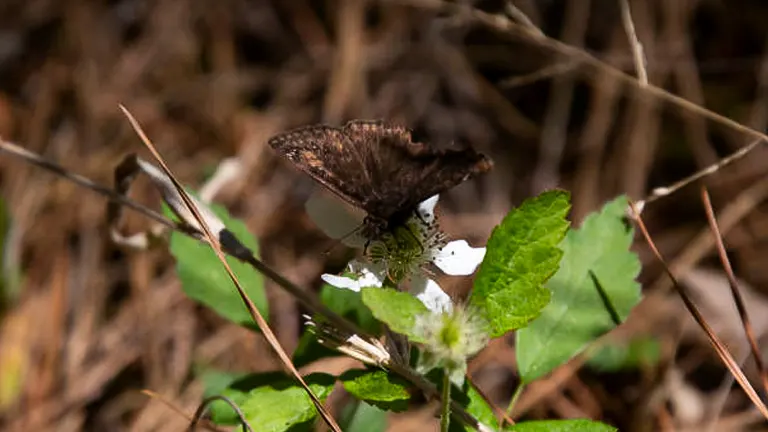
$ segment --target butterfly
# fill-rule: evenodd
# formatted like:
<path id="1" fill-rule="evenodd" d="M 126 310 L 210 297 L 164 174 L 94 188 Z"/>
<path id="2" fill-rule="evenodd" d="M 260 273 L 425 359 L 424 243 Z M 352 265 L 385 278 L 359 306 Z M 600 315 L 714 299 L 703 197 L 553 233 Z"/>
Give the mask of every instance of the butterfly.
<path id="1" fill-rule="evenodd" d="M 380 120 L 352 120 L 340 128 L 324 125 L 315 125 L 298 128 L 272 137 L 268 142 L 271 147 L 295 166 L 347 202 L 364 210 L 367 214 L 364 224 L 364 234 L 370 238 L 403 224 L 413 215 L 419 203 L 432 196 L 445 191 L 467 180 L 475 175 L 488 171 L 493 165 L 491 160 L 470 148 L 458 149 L 437 149 L 420 142 L 413 142 L 410 130 L 402 126 L 386 123 Z"/>

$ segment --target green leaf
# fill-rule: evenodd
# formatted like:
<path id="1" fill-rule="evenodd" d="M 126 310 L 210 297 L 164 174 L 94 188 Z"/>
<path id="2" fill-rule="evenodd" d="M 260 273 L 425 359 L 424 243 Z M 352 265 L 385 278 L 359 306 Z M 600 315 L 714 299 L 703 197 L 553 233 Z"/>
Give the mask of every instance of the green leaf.
<path id="1" fill-rule="evenodd" d="M 386 416 L 386 412 L 376 407 L 359 400 L 354 400 L 343 408 L 339 423 L 342 430 L 346 432 L 385 432 L 387 425 Z"/>
<path id="2" fill-rule="evenodd" d="M 228 274 L 214 252 L 208 245 L 173 231 L 170 243 L 171 251 L 177 261 L 176 269 L 184 291 L 191 298 L 209 307 L 223 317 L 238 324 L 257 329 L 256 325 L 247 310 Z M 256 270 L 232 257 L 227 256 L 227 261 L 246 292 L 266 320 L 269 316 L 263 278 Z M 242 222 L 231 217 L 223 206 L 211 205 L 211 208 L 238 240 L 254 252 L 258 254 L 258 244 Z M 165 213 L 172 216 L 171 211 L 166 208 Z"/>
<path id="3" fill-rule="evenodd" d="M 575 419 L 571 420 L 548 420 L 521 422 L 504 429 L 505 431 L 524 432 L 616 432 L 618 429 L 602 423 L 584 419 Z"/>
<path id="4" fill-rule="evenodd" d="M 631 310 L 640 301 L 640 286 L 635 280 L 640 270 L 640 262 L 636 254 L 629 250 L 633 237 L 633 229 L 623 220 L 627 202 L 626 197 L 620 197 L 605 206 L 600 212 L 587 217 L 580 229 L 570 231 L 562 243 L 564 254 L 559 270 L 546 286 L 552 291 L 552 301 L 542 312 L 541 316 L 517 334 L 516 352 L 519 370 L 524 382 L 528 383 L 548 373 L 580 352 L 592 341 L 614 328 L 618 322 L 624 321 Z"/>
<path id="5" fill-rule="evenodd" d="M 226 372 L 210 368 L 206 368 L 197 373 L 204 386 L 204 396 L 207 397 L 220 394 L 235 382 L 249 375 L 248 373 L 240 373 Z"/>
<path id="6" fill-rule="evenodd" d="M 369 308 L 377 319 L 385 323 L 395 332 L 406 335 L 414 342 L 424 342 L 419 336 L 414 333 L 414 329 L 416 317 L 429 312 L 425 305 L 419 300 L 407 292 L 403 292 L 388 288 L 371 287 L 361 289 L 363 303 Z"/>
<path id="7" fill-rule="evenodd" d="M 234 382 L 222 393 L 237 405 L 251 426 L 256 430 L 268 432 L 281 432 L 313 420 L 318 415 L 315 407 L 305 390 L 291 378 L 281 373 L 271 372 L 267 373 L 249 375 Z M 315 395 L 323 402 L 333 390 L 335 376 L 321 373 L 315 373 L 303 377 Z M 221 401 L 211 403 L 211 420 L 217 424 L 239 424 L 238 418 L 230 406 Z"/>
<path id="8" fill-rule="evenodd" d="M 469 382 L 465 382 L 462 393 L 456 392 L 454 386 L 453 398 L 464 407 L 467 412 L 484 425 L 495 430 L 498 424 L 498 421 L 494 414 L 492 409 L 480 394 Z M 452 421 L 449 427 L 451 432 L 472 432 L 476 430 L 457 421 Z"/>
<path id="9" fill-rule="evenodd" d="M 320 297 L 322 303 L 338 314 L 354 323 L 362 329 L 371 334 L 376 334 L 380 333 L 380 323 L 375 319 L 370 310 L 362 301 L 361 293 L 346 289 L 339 288 L 326 284 L 321 288 Z"/>
<path id="10" fill-rule="evenodd" d="M 362 400 L 384 410 L 395 411 L 404 411 L 408 406 L 408 402 L 411 396 L 408 390 L 409 386 L 408 382 L 394 375 L 382 370 L 367 369 L 365 370 L 349 370 L 340 376 L 340 380 L 343 384 L 345 390 L 357 398 Z"/>
<path id="11" fill-rule="evenodd" d="M 305 326 L 304 330 L 300 338 L 292 357 L 292 361 L 295 367 L 299 368 L 323 358 L 343 356 L 339 351 L 327 347 L 318 342 L 314 329 L 309 326 Z"/>
<path id="12" fill-rule="evenodd" d="M 513 209 L 493 231 L 487 245 L 486 255 L 478 273 L 470 299 L 470 303 L 484 310 L 484 315 L 489 322 L 492 336 L 496 337 L 525 325 L 540 314 L 541 310 L 550 301 L 550 292 L 542 285 L 555 273 L 563 253 L 557 246 L 564 236 L 569 224 L 565 218 L 570 208 L 568 192 L 555 190 L 542 193 L 537 197 L 526 200 L 519 208 Z"/>
<path id="13" fill-rule="evenodd" d="M 660 355 L 660 345 L 657 339 L 649 337 L 638 337 L 628 342 L 624 341 L 619 342 L 602 346 L 588 359 L 587 364 L 592 368 L 599 371 L 608 372 L 615 372 L 627 370 L 635 370 L 644 366 L 653 366 L 659 361 Z"/>

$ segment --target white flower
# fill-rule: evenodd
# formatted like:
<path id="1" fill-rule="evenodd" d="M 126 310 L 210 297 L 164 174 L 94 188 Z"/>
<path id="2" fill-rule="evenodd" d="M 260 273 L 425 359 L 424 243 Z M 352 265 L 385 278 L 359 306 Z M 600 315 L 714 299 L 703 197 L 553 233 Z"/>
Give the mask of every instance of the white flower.
<path id="1" fill-rule="evenodd" d="M 359 233 L 363 218 L 357 218 L 344 211 L 340 204 L 333 203 L 317 194 L 312 194 L 306 205 L 308 214 L 326 234 L 351 247 L 364 247 L 367 243 L 366 254 L 367 262 L 352 261 L 349 270 L 357 277 L 350 277 L 325 274 L 321 277 L 328 283 L 337 287 L 358 291 L 361 287 L 382 286 L 387 278 L 396 284 L 406 280 L 410 280 L 410 292 L 422 301 L 430 310 L 437 312 L 452 310 L 452 302 L 436 282 L 427 277 L 424 268 L 432 263 L 446 275 L 471 275 L 484 258 L 486 248 L 473 248 L 464 240 L 447 242 L 435 221 L 434 209 L 438 199 L 436 195 L 422 202 L 417 209 L 418 215 L 414 215 L 403 225 L 377 238 L 367 239 Z"/>
<path id="2" fill-rule="evenodd" d="M 435 368 L 440 367 L 445 368 L 452 382 L 460 388 L 463 384 L 467 368 L 467 359 L 481 350 L 488 343 L 487 322 L 474 310 L 458 304 L 453 310 L 440 313 L 427 313 L 416 317 L 414 332 L 421 339 L 424 349 L 417 366 L 417 370 L 422 373 L 426 373 Z"/>

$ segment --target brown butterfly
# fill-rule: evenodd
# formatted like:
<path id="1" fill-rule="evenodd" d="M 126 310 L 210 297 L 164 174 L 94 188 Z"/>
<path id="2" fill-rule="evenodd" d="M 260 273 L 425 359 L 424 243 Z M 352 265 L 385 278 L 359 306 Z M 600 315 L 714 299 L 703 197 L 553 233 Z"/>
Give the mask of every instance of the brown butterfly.
<path id="1" fill-rule="evenodd" d="M 430 197 L 460 184 L 474 175 L 488 171 L 493 165 L 491 160 L 469 148 L 461 149 L 435 149 L 423 143 L 412 141 L 410 131 L 404 127 L 373 120 L 352 120 L 340 128 L 323 125 L 307 126 L 277 135 L 269 140 L 269 145 L 303 171 L 347 202 L 366 211 L 367 215 L 364 234 L 371 237 L 405 223 L 421 202 Z"/>

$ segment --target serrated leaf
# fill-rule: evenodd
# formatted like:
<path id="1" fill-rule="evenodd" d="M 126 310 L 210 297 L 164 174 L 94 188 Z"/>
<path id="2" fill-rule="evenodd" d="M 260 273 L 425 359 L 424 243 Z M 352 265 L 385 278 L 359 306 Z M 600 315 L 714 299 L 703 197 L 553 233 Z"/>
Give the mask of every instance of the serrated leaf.
<path id="1" fill-rule="evenodd" d="M 570 208 L 568 192 L 553 190 L 527 200 L 518 209 L 513 209 L 493 231 L 487 245 L 486 255 L 478 273 L 469 303 L 482 309 L 490 325 L 492 337 L 496 337 L 525 325 L 540 314 L 542 309 L 550 301 L 550 292 L 543 285 L 557 270 L 563 252 L 558 247 L 570 223 L 565 218 Z"/>
<path id="2" fill-rule="evenodd" d="M 235 323 L 256 329 L 257 327 L 223 266 L 212 249 L 208 245 L 174 231 L 171 236 L 170 249 L 177 261 L 176 270 L 185 293 L 191 298 L 209 307 L 221 316 Z M 263 316 L 268 319 L 268 307 L 262 275 L 250 266 L 232 257 L 227 256 L 227 261 L 246 292 Z M 258 254 L 258 244 L 242 222 L 230 216 L 224 207 L 216 205 L 209 206 L 236 238 L 255 253 Z M 172 214 L 166 207 L 166 214 Z"/>
<path id="3" fill-rule="evenodd" d="M 357 398 L 377 407 L 389 411 L 404 411 L 408 406 L 408 402 L 411 396 L 408 390 L 410 384 L 402 379 L 385 371 L 369 369 L 370 370 L 350 370 L 338 377 L 343 384 L 345 390 Z"/>
<path id="4" fill-rule="evenodd" d="M 358 400 L 354 400 L 343 408 L 339 424 L 342 430 L 346 432 L 384 432 L 387 426 L 386 411 Z"/>
<path id="5" fill-rule="evenodd" d="M 571 420 L 547 420 L 522 422 L 506 428 L 503 430 L 511 432 L 616 432 L 618 429 L 602 423 L 584 419 L 575 419 Z"/>
<path id="6" fill-rule="evenodd" d="M 586 362 L 593 369 L 604 372 L 614 372 L 626 370 L 634 370 L 644 366 L 653 366 L 659 361 L 660 355 L 660 345 L 659 341 L 650 337 L 641 337 L 630 340 L 629 342 L 623 341 L 601 346 Z"/>
<path id="7" fill-rule="evenodd" d="M 236 381 L 222 393 L 237 405 L 251 426 L 260 431 L 269 432 L 281 432 L 313 420 L 317 414 L 316 408 L 303 388 L 291 378 L 280 372 L 249 375 Z M 330 394 L 336 381 L 334 376 L 322 373 L 315 373 L 303 377 L 316 396 L 323 402 Z M 211 403 L 211 420 L 217 424 L 239 424 L 238 418 L 229 405 L 221 401 Z"/>
<path id="8" fill-rule="evenodd" d="M 371 288 L 361 288 L 361 293 L 363 302 L 371 311 L 376 318 L 389 326 L 393 331 L 408 336 L 413 342 L 424 342 L 419 335 L 414 334 L 414 329 L 416 317 L 430 312 L 425 305 L 411 294 L 388 288 L 369 287 Z"/>
<path id="9" fill-rule="evenodd" d="M 640 299 L 639 285 L 635 280 L 640 270 L 640 262 L 636 254 L 629 250 L 633 237 L 633 231 L 623 218 L 627 203 L 626 197 L 620 197 L 603 207 L 601 211 L 586 218 L 580 229 L 570 231 L 562 243 L 564 254 L 559 270 L 546 285 L 552 292 L 552 300 L 539 317 L 526 328 L 518 331 L 516 349 L 519 371 L 524 382 L 528 383 L 548 373 L 580 352 L 591 342 L 616 326 L 615 320 L 623 321 Z"/>

